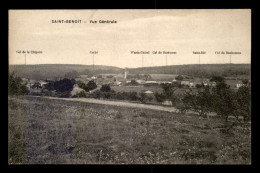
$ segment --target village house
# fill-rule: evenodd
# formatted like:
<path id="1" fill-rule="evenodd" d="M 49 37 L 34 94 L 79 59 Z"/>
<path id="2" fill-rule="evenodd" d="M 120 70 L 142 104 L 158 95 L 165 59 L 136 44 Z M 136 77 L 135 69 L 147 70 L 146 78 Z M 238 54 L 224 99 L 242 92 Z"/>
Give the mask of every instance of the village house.
<path id="1" fill-rule="evenodd" d="M 159 82 L 155 81 L 147 81 L 144 83 L 149 84 L 155 84 Z"/>
<path id="2" fill-rule="evenodd" d="M 189 87 L 193 88 L 194 86 L 195 88 L 195 84 L 192 82 L 190 82 L 189 85 Z"/>
<path id="3" fill-rule="evenodd" d="M 115 83 L 115 85 L 119 86 L 123 83 L 121 82 L 116 80 Z"/>
<path id="4" fill-rule="evenodd" d="M 246 85 L 242 83 L 242 82 L 240 83 L 236 83 L 236 88 L 239 88 Z"/>
<path id="5" fill-rule="evenodd" d="M 93 80 L 97 79 L 97 76 L 92 76 L 91 79 Z"/>
<path id="6" fill-rule="evenodd" d="M 48 82 L 41 80 L 39 82 L 42 88 L 43 86 L 44 88 L 45 83 L 46 85 L 47 83 Z"/>
<path id="7" fill-rule="evenodd" d="M 162 103 L 163 105 L 172 106 L 172 101 L 166 100 L 163 102 Z"/>
<path id="8" fill-rule="evenodd" d="M 181 80 L 181 85 L 184 85 L 189 86 L 190 82 L 191 81 L 184 80 L 182 82 Z"/>
<path id="9" fill-rule="evenodd" d="M 162 84 L 172 84 L 172 82 L 166 81 L 162 81 L 158 83 Z"/>
<path id="10" fill-rule="evenodd" d="M 143 93 L 147 94 L 153 94 L 153 92 L 149 90 L 148 90 Z"/>
<path id="11" fill-rule="evenodd" d="M 139 84 L 145 84 L 146 83 L 145 80 L 142 80 L 140 79 L 135 81 Z"/>

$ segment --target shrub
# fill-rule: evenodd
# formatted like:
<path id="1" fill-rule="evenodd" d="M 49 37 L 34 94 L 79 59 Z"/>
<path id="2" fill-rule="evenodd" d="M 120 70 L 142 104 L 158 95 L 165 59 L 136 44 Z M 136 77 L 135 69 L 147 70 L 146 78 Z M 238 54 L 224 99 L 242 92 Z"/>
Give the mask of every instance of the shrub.
<path id="1" fill-rule="evenodd" d="M 184 111 L 191 110 L 195 112 L 199 113 L 200 116 L 204 117 L 208 114 L 207 113 L 211 111 L 211 102 L 212 96 L 209 87 L 203 87 L 199 89 L 198 89 L 196 93 L 192 92 L 192 90 L 190 90 L 184 94 L 182 101 L 184 105 L 183 104 L 180 108 L 179 106 L 180 111 Z"/>
<path id="2" fill-rule="evenodd" d="M 88 82 L 87 85 L 87 86 L 89 90 L 93 90 L 93 89 L 97 88 L 97 86 L 95 82 L 93 81 L 95 80 L 92 80 Z"/>
<path id="3" fill-rule="evenodd" d="M 68 79 L 64 78 L 66 79 L 63 79 L 59 81 L 55 81 L 54 84 L 54 89 L 59 92 L 64 92 L 71 91 L 73 89 L 73 85 L 74 85 L 72 81 Z"/>
<path id="4" fill-rule="evenodd" d="M 38 82 L 36 82 L 30 87 L 34 89 L 37 88 L 37 89 L 42 88 L 40 83 Z"/>
<path id="5" fill-rule="evenodd" d="M 80 92 L 75 95 L 79 98 L 86 98 L 87 96 L 85 92 L 83 91 Z"/>
<path id="6" fill-rule="evenodd" d="M 128 92 L 128 94 L 126 94 L 127 98 L 131 99 L 129 100 L 134 100 L 134 101 L 138 99 L 137 92 Z"/>
<path id="7" fill-rule="evenodd" d="M 100 88 L 100 91 L 105 92 L 110 92 L 111 90 L 111 88 L 109 84 L 105 84 L 101 86 L 103 87 Z"/>
<path id="8" fill-rule="evenodd" d="M 83 89 L 87 92 L 89 92 L 89 90 L 88 86 L 84 83 L 80 81 L 77 81 L 78 86 Z"/>
<path id="9" fill-rule="evenodd" d="M 219 115 L 226 119 L 227 122 L 228 116 L 232 115 L 236 116 L 236 112 L 238 108 L 237 99 L 236 101 L 236 96 L 235 92 L 231 89 L 230 90 L 230 86 L 229 86 L 222 81 L 221 81 L 217 83 L 216 88 L 215 86 L 212 90 L 212 111 L 216 112 Z"/>
<path id="10" fill-rule="evenodd" d="M 181 81 L 184 79 L 182 75 L 179 75 L 175 77 L 176 80 Z"/>
<path id="11" fill-rule="evenodd" d="M 251 103 L 250 98 L 251 100 L 251 94 L 250 87 L 246 85 L 241 87 L 240 87 L 237 92 L 236 95 L 237 99 L 237 103 L 240 111 L 239 114 L 239 115 L 243 116 L 245 121 L 249 121 L 251 118 Z"/>
<path id="12" fill-rule="evenodd" d="M 103 93 L 99 90 L 96 91 L 91 94 L 92 99 L 93 98 L 101 98 L 101 93 Z"/>
<path id="13" fill-rule="evenodd" d="M 22 79 L 19 77 L 15 77 L 13 72 L 11 75 L 8 75 L 8 94 L 11 95 L 24 95 L 28 93 L 29 92 L 27 88 L 26 89 L 26 85 L 22 84 Z"/>
<path id="14" fill-rule="evenodd" d="M 159 92 L 155 92 L 155 97 L 156 101 L 160 103 L 164 101 L 165 100 L 165 96 L 162 94 L 157 93 Z"/>
<path id="15" fill-rule="evenodd" d="M 140 102 L 141 101 L 142 103 L 146 103 L 148 100 L 148 98 L 146 94 L 144 93 L 140 93 L 140 97 L 138 98 Z"/>

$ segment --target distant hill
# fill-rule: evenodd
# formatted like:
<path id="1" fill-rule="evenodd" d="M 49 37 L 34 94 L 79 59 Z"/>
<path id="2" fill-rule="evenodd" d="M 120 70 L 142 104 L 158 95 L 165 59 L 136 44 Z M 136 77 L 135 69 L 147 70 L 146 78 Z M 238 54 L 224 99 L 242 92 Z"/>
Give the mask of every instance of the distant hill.
<path id="1" fill-rule="evenodd" d="M 187 75 L 195 77 L 209 77 L 215 75 L 219 75 L 225 77 L 245 76 L 248 77 L 251 75 L 251 65 L 249 64 L 202 64 L 200 65 L 196 64 L 192 64 L 190 65 L 181 65 L 161 66 L 152 67 L 134 68 L 128 68 L 129 73 L 142 74 L 142 73 L 153 74 L 178 74 Z"/>
<path id="2" fill-rule="evenodd" d="M 109 66 L 94 65 L 94 71 L 92 65 L 84 65 L 64 64 L 42 64 L 40 65 L 9 65 L 9 72 L 13 72 L 18 76 L 23 77 L 21 78 L 37 79 L 35 80 L 44 79 L 49 79 L 64 78 L 66 74 L 72 72 L 77 72 L 80 76 L 80 74 L 91 75 L 95 75 L 103 73 L 105 74 L 108 73 L 112 73 L 116 74 L 119 73 L 123 73 L 121 68 Z"/>
<path id="3" fill-rule="evenodd" d="M 234 77 L 239 76 L 246 77 L 250 77 L 251 71 L 251 65 L 249 64 L 200 64 L 202 65 L 194 64 L 189 65 L 182 65 L 160 66 L 153 67 L 133 68 L 127 68 L 127 71 L 131 74 L 179 74 L 191 76 L 196 77 L 209 77 L 213 75 L 219 75 L 225 77 Z M 63 78 L 69 73 L 73 72 L 79 74 L 89 75 L 108 74 L 120 74 L 124 73 L 125 69 L 123 68 L 108 66 L 95 65 L 94 70 L 92 65 L 84 65 L 62 64 L 44 64 L 40 65 L 9 65 L 9 72 L 14 72 L 18 76 L 23 78 L 36 79 L 36 80 L 43 79 L 52 79 Z"/>

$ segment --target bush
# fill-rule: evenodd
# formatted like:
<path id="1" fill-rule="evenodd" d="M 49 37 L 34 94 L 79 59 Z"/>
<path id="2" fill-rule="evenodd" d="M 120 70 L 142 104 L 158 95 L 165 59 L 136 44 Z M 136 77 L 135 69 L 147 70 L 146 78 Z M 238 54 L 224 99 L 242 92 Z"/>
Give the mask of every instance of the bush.
<path id="1" fill-rule="evenodd" d="M 175 77 L 176 80 L 181 81 L 184 79 L 182 75 L 179 75 Z"/>
<path id="2" fill-rule="evenodd" d="M 93 98 L 101 98 L 101 93 L 103 93 L 99 90 L 96 91 L 91 94 L 92 99 Z"/>
<path id="3" fill-rule="evenodd" d="M 56 96 L 62 98 L 67 98 L 71 96 L 70 91 L 66 91 L 62 92 L 58 92 L 57 91 Z"/>
<path id="4" fill-rule="evenodd" d="M 129 98 L 131 100 L 136 101 L 138 99 L 137 94 L 137 92 L 128 92 L 128 94 L 126 94 L 127 98 Z"/>
<path id="5" fill-rule="evenodd" d="M 155 94 L 155 97 L 156 101 L 160 103 L 164 101 L 165 100 L 165 96 L 163 94 L 159 94 L 157 91 Z"/>
<path id="6" fill-rule="evenodd" d="M 89 92 L 89 90 L 88 86 L 84 83 L 80 81 L 77 81 L 77 85 L 80 86 L 78 87 L 83 89 L 87 92 Z"/>
<path id="7" fill-rule="evenodd" d="M 85 92 L 83 91 L 82 91 L 78 93 L 77 92 L 76 97 L 81 98 L 86 98 L 87 96 Z"/>
<path id="8" fill-rule="evenodd" d="M 50 91 L 53 91 L 54 89 L 54 81 L 50 81 L 46 84 L 44 84 L 44 88 Z"/>
<path id="9" fill-rule="evenodd" d="M 221 81 L 216 83 L 218 84 L 212 90 L 212 111 L 216 112 L 219 115 L 227 120 L 229 115 L 237 116 L 236 113 L 237 109 L 239 109 L 236 98 L 236 94 L 225 82 Z"/>
<path id="10" fill-rule="evenodd" d="M 40 83 L 38 82 L 36 82 L 30 87 L 34 89 L 37 88 L 37 89 L 42 88 Z"/>
<path id="11" fill-rule="evenodd" d="M 19 77 L 15 77 L 13 72 L 11 75 L 8 75 L 8 94 L 11 95 L 23 95 L 28 94 L 29 91 L 28 90 L 26 86 L 27 85 L 22 84 L 22 79 Z"/>
<path id="12" fill-rule="evenodd" d="M 67 92 L 72 90 L 73 89 L 73 85 L 74 85 L 72 81 L 68 79 L 64 78 L 66 79 L 63 79 L 59 81 L 55 81 L 54 84 L 54 89 L 58 92 Z"/>
<path id="13" fill-rule="evenodd" d="M 100 88 L 100 91 L 105 92 L 110 92 L 111 90 L 111 88 L 109 84 L 105 84 L 101 86 L 103 87 Z"/>
<path id="14" fill-rule="evenodd" d="M 88 82 L 87 85 L 87 86 L 89 90 L 93 90 L 97 88 L 97 86 L 95 82 L 93 81 L 95 80 L 92 80 Z"/>
<path id="15" fill-rule="evenodd" d="M 207 113 L 211 111 L 211 103 L 212 95 L 209 87 L 203 87 L 199 89 L 198 89 L 196 93 L 192 92 L 192 90 L 190 90 L 184 94 L 184 96 L 182 100 L 183 104 L 179 108 L 181 112 L 190 110 L 195 112 L 199 113 L 200 116 L 204 117 L 208 114 Z"/>
<path id="16" fill-rule="evenodd" d="M 250 98 L 251 100 L 251 94 L 250 87 L 246 85 L 241 87 L 240 87 L 237 92 L 236 95 L 237 99 L 237 103 L 240 111 L 239 114 L 239 115 L 243 116 L 245 121 L 247 121 L 251 120 L 251 103 Z"/>
<path id="17" fill-rule="evenodd" d="M 140 102 L 141 100 L 141 103 L 146 103 L 148 100 L 148 98 L 146 94 L 144 93 L 140 93 L 140 97 L 138 98 Z"/>

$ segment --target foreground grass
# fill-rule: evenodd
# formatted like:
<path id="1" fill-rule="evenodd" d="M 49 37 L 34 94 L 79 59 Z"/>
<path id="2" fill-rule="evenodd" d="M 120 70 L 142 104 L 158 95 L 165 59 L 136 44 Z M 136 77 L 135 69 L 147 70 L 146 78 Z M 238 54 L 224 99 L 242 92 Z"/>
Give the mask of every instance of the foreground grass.
<path id="1" fill-rule="evenodd" d="M 182 164 L 251 164 L 251 130 L 250 125 L 246 124 L 241 125 L 228 130 L 228 125 L 216 117 L 209 119 L 199 119 L 197 115 L 171 113 L 149 110 L 136 109 L 113 106 L 106 106 L 102 105 L 58 100 L 51 100 L 31 97 L 18 99 L 10 97 L 8 104 L 9 118 L 8 123 L 9 127 L 8 142 L 9 164 L 30 163 L 40 163 L 49 164 L 53 163 L 94 164 Z"/>

